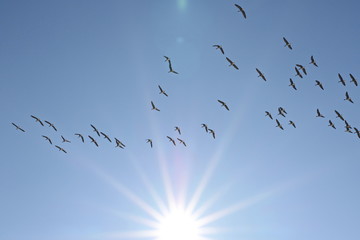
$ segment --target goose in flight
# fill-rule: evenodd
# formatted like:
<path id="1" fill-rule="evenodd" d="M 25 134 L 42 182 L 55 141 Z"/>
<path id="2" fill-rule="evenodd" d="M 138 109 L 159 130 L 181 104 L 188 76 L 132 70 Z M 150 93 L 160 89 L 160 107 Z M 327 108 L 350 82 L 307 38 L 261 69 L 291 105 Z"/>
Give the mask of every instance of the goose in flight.
<path id="1" fill-rule="evenodd" d="M 201 127 L 206 129 L 205 130 L 207 133 L 208 131 L 208 126 L 207 125 L 203 123 L 202 125 L 201 123 Z"/>
<path id="2" fill-rule="evenodd" d="M 357 134 L 358 138 L 360 138 L 360 134 L 359 130 L 355 127 L 354 126 L 355 134 Z"/>
<path id="3" fill-rule="evenodd" d="M 224 51 L 221 45 L 213 45 L 213 47 L 216 47 L 214 48 L 219 49 L 222 53 L 223 55 L 224 53 Z"/>
<path id="4" fill-rule="evenodd" d="M 238 12 L 241 12 L 244 18 L 246 19 L 246 13 L 242 7 L 237 4 L 233 4 L 238 8 Z"/>
<path id="5" fill-rule="evenodd" d="M 284 42 L 285 42 L 285 46 L 283 47 L 287 47 L 291 50 L 292 50 L 292 46 L 291 45 L 284 36 L 283 38 Z"/>
<path id="6" fill-rule="evenodd" d="M 100 138 L 100 134 L 96 127 L 94 125 L 90 124 L 93 129 L 94 133 L 95 131 Z"/>
<path id="7" fill-rule="evenodd" d="M 46 123 L 50 126 L 48 127 L 52 127 L 55 131 L 57 131 L 56 126 L 55 128 L 54 124 L 50 123 L 49 121 L 45 120 L 45 124 Z"/>
<path id="8" fill-rule="evenodd" d="M 282 126 L 278 120 L 279 119 L 276 119 L 276 123 L 277 123 L 276 127 L 278 127 L 283 130 L 284 130 Z"/>
<path id="9" fill-rule="evenodd" d="M 97 142 L 96 142 L 94 138 L 89 135 L 87 136 L 90 138 L 91 142 L 92 142 L 98 147 L 99 146 Z"/>
<path id="10" fill-rule="evenodd" d="M 302 70 L 305 75 L 307 75 L 307 74 L 306 70 L 304 66 L 300 64 L 296 64 L 297 67 L 301 70 Z"/>
<path id="11" fill-rule="evenodd" d="M 319 86 L 322 90 L 324 90 L 323 86 L 321 82 L 317 80 L 315 80 L 316 84 L 315 86 Z"/>
<path id="12" fill-rule="evenodd" d="M 226 110 L 230 111 L 229 110 L 229 109 L 225 102 L 221 101 L 222 100 L 217 100 L 221 105 L 222 106 L 226 108 Z"/>
<path id="13" fill-rule="evenodd" d="M 311 62 L 308 64 L 312 64 L 317 67 L 318 67 L 317 63 L 315 62 L 317 61 L 315 61 L 313 56 L 311 56 Z"/>
<path id="14" fill-rule="evenodd" d="M 179 127 L 177 126 L 175 126 L 175 131 L 177 131 L 181 136 L 181 131 Z"/>
<path id="15" fill-rule="evenodd" d="M 61 135 L 62 141 L 63 143 L 67 143 L 65 142 L 70 143 L 72 142 L 66 139 Z"/>
<path id="16" fill-rule="evenodd" d="M 336 110 L 334 110 L 337 116 L 336 117 L 336 118 L 340 118 L 341 120 L 345 121 L 345 120 L 341 114 Z"/>
<path id="17" fill-rule="evenodd" d="M 324 116 L 324 115 L 321 114 L 319 109 L 317 109 L 317 116 L 316 117 L 326 118 Z"/>
<path id="18" fill-rule="evenodd" d="M 352 103 L 354 103 L 350 97 L 347 91 L 345 94 L 345 97 L 347 97 L 343 100 L 346 100 Z"/>
<path id="19" fill-rule="evenodd" d="M 295 85 L 295 84 L 291 78 L 290 77 L 290 82 L 289 86 L 293 87 L 293 89 L 297 90 L 296 86 Z"/>
<path id="20" fill-rule="evenodd" d="M 292 125 L 295 129 L 296 127 L 296 126 L 294 122 L 290 120 L 289 121 L 289 125 Z"/>
<path id="21" fill-rule="evenodd" d="M 43 122 L 38 118 L 32 115 L 30 116 L 35 119 L 36 122 L 38 122 L 43 126 L 44 126 Z"/>
<path id="22" fill-rule="evenodd" d="M 337 82 L 339 82 L 344 86 L 346 86 L 345 80 L 343 78 L 340 73 L 338 73 L 339 81 Z"/>
<path id="23" fill-rule="evenodd" d="M 151 148 L 153 147 L 153 143 L 151 139 L 146 139 L 146 142 L 149 143 Z"/>
<path id="24" fill-rule="evenodd" d="M 151 111 L 152 110 L 160 111 L 154 104 L 152 100 L 151 103 L 152 107 Z"/>
<path id="25" fill-rule="evenodd" d="M 166 96 L 167 97 L 168 97 L 167 93 L 162 89 L 160 85 L 158 85 L 159 90 L 160 90 L 159 94 L 162 94 Z"/>
<path id="26" fill-rule="evenodd" d="M 227 57 L 226 58 L 229 63 L 230 63 L 229 67 L 232 66 L 236 69 L 239 70 L 239 69 L 234 62 Z"/>
<path id="27" fill-rule="evenodd" d="M 287 113 L 284 108 L 280 107 L 278 109 L 278 115 L 280 115 L 284 117 L 286 117 L 285 114 L 287 114 Z"/>
<path id="28" fill-rule="evenodd" d="M 345 120 L 345 127 L 348 130 L 352 129 L 351 125 Z M 349 132 L 349 131 L 348 132 Z"/>
<path id="29" fill-rule="evenodd" d="M 60 150 L 58 151 L 61 151 L 65 153 L 67 153 L 65 150 L 57 145 L 54 146 Z"/>
<path id="30" fill-rule="evenodd" d="M 116 138 L 114 138 L 116 142 L 116 147 L 118 147 L 122 148 L 126 147 L 125 144 L 124 144 L 119 140 Z"/>
<path id="31" fill-rule="evenodd" d="M 110 142 L 112 142 L 110 138 L 108 137 L 109 136 L 102 132 L 99 133 L 104 136 L 105 140 L 106 139 Z"/>
<path id="32" fill-rule="evenodd" d="M 185 141 L 179 138 L 176 139 L 181 143 L 179 144 L 183 144 L 186 148 L 186 144 Z"/>
<path id="33" fill-rule="evenodd" d="M 167 136 L 167 138 L 168 138 L 170 142 L 172 142 L 175 147 L 176 145 L 176 143 L 171 137 Z"/>
<path id="34" fill-rule="evenodd" d="M 329 121 L 329 125 L 328 126 L 332 127 L 333 129 L 337 129 L 336 128 L 332 121 L 330 119 Z"/>
<path id="35" fill-rule="evenodd" d="M 354 86 L 358 86 L 357 80 L 355 78 L 352 74 L 349 74 L 351 79 L 350 83 L 351 82 L 352 82 L 356 85 Z"/>
<path id="36" fill-rule="evenodd" d="M 11 124 L 14 126 L 15 126 L 16 130 L 20 130 L 20 131 L 24 132 L 26 131 L 14 123 Z"/>
<path id="37" fill-rule="evenodd" d="M 50 138 L 44 135 L 41 136 L 46 139 L 51 145 L 52 143 L 52 142 Z"/>
<path id="38" fill-rule="evenodd" d="M 270 112 L 266 111 L 265 110 L 266 115 L 264 116 L 268 116 L 272 121 L 273 119 L 273 118 Z"/>
<path id="39" fill-rule="evenodd" d="M 77 133 L 73 134 L 77 136 L 80 138 L 81 138 L 81 139 L 84 144 L 84 138 L 81 134 Z"/>
<path id="40" fill-rule="evenodd" d="M 266 80 L 266 79 L 263 73 L 257 68 L 256 69 L 257 73 L 259 74 L 258 77 L 261 77 L 265 82 Z"/>
<path id="41" fill-rule="evenodd" d="M 294 76 L 299 76 L 300 78 L 304 78 L 303 77 L 299 70 L 297 70 L 299 69 L 295 67 L 296 75 Z"/>
<path id="42" fill-rule="evenodd" d="M 208 129 L 208 131 L 211 135 L 212 133 L 212 135 L 215 140 L 215 131 L 212 129 Z"/>

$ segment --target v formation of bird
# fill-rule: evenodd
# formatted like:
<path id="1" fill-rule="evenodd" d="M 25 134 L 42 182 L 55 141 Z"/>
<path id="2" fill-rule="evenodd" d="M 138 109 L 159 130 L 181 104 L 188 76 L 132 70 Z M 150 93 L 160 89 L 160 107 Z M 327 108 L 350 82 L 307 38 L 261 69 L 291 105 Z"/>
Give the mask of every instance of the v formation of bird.
<path id="1" fill-rule="evenodd" d="M 90 124 L 92 130 L 92 135 L 88 135 L 86 139 L 84 135 L 77 133 L 73 134 L 84 144 L 86 140 L 94 145 L 94 146 L 99 147 L 98 141 L 105 140 L 109 143 L 112 143 L 111 138 L 103 132 L 98 130 L 94 125 Z M 295 64 L 294 69 L 295 70 L 294 79 L 289 77 L 289 85 L 287 85 L 293 89 L 298 90 L 295 80 L 297 76 L 301 79 L 308 75 L 306 68 L 301 64 Z M 280 118 L 286 118 L 288 112 L 282 107 L 278 107 L 277 119 L 269 111 L 265 111 L 265 116 L 276 122 L 275 126 L 284 131 L 284 127 L 281 123 Z M 359 139 L 360 137 L 360 131 L 355 127 L 351 126 L 339 111 L 335 110 L 334 109 L 335 117 L 340 119 L 344 124 L 345 132 L 356 134 Z M 187 146 L 186 142 L 182 139 L 178 137 L 165 136 L 173 146 L 177 146 L 176 143 L 180 145 Z M 207 124 L 203 123 L 200 125 L 214 140 L 216 137 L 214 129 L 209 128 Z M 172 62 L 168 56 L 164 56 L 165 60 L 168 64 L 169 73 L 178 75 L 179 73 L 174 70 Z M 229 67 L 233 67 L 234 69 L 239 70 L 239 67 L 229 57 L 225 56 L 225 58 L 229 64 Z M 247 15 L 244 9 L 239 4 L 234 4 L 235 6 L 242 15 L 244 19 L 247 19 Z M 268 80 L 263 72 L 259 68 L 255 68 L 258 75 L 262 80 L 266 81 Z M 293 50 L 292 44 L 283 36 L 284 47 Z M 318 69 L 318 65 L 314 57 L 315 56 L 310 56 L 309 64 Z M 115 137 L 114 138 L 116 146 L 114 147 L 125 148 L 125 144 Z M 222 55 L 225 55 L 225 51 L 222 45 L 218 44 L 211 46 L 220 51 Z M 351 84 L 352 83 L 356 88 L 358 85 L 357 79 L 350 73 L 349 75 Z M 338 73 L 338 81 L 341 85 L 346 86 L 346 81 L 340 73 Z M 228 104 L 221 100 L 217 100 L 221 107 L 222 107 L 228 111 L 230 111 Z M 325 89 L 323 83 L 318 80 L 315 80 L 315 86 L 323 90 Z M 31 114 L 31 116 L 34 120 L 42 126 L 44 126 L 43 120 Z M 346 90 L 344 101 L 355 103 Z M 166 91 L 158 84 L 159 94 L 169 97 Z M 54 124 L 46 120 L 44 122 L 55 131 L 58 131 Z M 160 110 L 153 101 L 150 101 L 151 105 L 151 109 L 160 112 Z M 334 129 L 337 129 L 332 119 L 328 119 L 328 126 Z M 149 138 L 145 141 L 152 149 L 154 145 L 153 139 Z M 54 144 L 55 148 L 64 153 L 67 153 L 64 147 Z M 326 118 L 317 108 L 315 117 L 320 118 Z M 12 125 L 18 130 L 22 132 L 26 132 L 23 128 L 13 122 Z M 53 140 L 45 135 L 41 136 L 51 145 L 53 145 Z M 69 144 L 72 142 L 61 135 L 62 144 Z M 177 125 L 174 129 L 178 136 L 179 136 L 183 133 Z M 296 123 L 292 120 L 288 120 L 288 125 L 292 126 L 292 128 L 296 128 Z"/>

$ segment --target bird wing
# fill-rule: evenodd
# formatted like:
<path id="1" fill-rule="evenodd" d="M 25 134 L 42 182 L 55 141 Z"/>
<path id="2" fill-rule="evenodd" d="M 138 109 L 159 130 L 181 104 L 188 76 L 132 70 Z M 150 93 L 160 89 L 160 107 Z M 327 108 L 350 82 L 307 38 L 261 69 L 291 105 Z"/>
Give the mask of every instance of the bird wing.
<path id="1" fill-rule="evenodd" d="M 227 57 L 226 56 L 227 61 L 231 64 L 233 64 L 233 62 Z"/>

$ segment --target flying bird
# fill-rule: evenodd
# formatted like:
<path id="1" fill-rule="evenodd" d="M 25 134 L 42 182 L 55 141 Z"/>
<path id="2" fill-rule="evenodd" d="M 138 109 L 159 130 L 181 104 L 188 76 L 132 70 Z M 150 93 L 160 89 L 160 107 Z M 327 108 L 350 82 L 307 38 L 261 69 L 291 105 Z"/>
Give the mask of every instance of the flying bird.
<path id="1" fill-rule="evenodd" d="M 44 126 L 43 122 L 38 118 L 32 115 L 30 116 L 35 119 L 36 122 L 38 122 L 43 126 Z"/>
<path id="2" fill-rule="evenodd" d="M 295 84 L 291 78 L 290 77 L 290 82 L 289 86 L 293 87 L 293 89 L 297 90 L 296 86 L 295 85 Z"/>
<path id="3" fill-rule="evenodd" d="M 329 125 L 327 125 L 333 128 L 336 129 L 336 128 L 332 121 L 330 119 L 329 121 Z"/>
<path id="4" fill-rule="evenodd" d="M 278 109 L 278 115 L 280 115 L 284 117 L 286 117 L 285 114 L 287 114 L 287 113 L 284 108 L 280 107 Z"/>
<path id="5" fill-rule="evenodd" d="M 205 130 L 207 133 L 208 131 L 208 126 L 207 125 L 203 123 L 202 125 L 201 123 L 201 127 L 206 129 Z"/>
<path id="6" fill-rule="evenodd" d="M 297 68 L 298 67 L 295 67 L 296 75 L 294 76 L 300 76 L 298 77 L 303 78 L 302 74 L 300 72 Z"/>
<path id="7" fill-rule="evenodd" d="M 356 85 L 354 86 L 358 86 L 357 80 L 355 78 L 352 74 L 349 74 L 351 79 L 350 83 L 351 82 L 352 82 Z"/>
<path id="8" fill-rule="evenodd" d="M 276 127 L 278 127 L 283 130 L 284 130 L 282 126 L 278 120 L 279 119 L 276 119 L 276 123 L 277 123 Z"/>
<path id="9" fill-rule="evenodd" d="M 344 86 L 346 86 L 345 80 L 343 78 L 340 73 L 338 73 L 339 81 L 337 82 L 339 82 Z"/>
<path id="10" fill-rule="evenodd" d="M 169 59 L 168 63 L 169 61 L 169 73 L 179 74 L 177 73 L 179 72 L 174 71 L 172 67 L 171 61 Z"/>
<path id="11" fill-rule="evenodd" d="M 122 148 L 126 147 L 125 144 L 124 144 L 119 140 L 116 138 L 114 138 L 116 142 L 116 147 L 118 147 Z"/>
<path id="12" fill-rule="evenodd" d="M 167 97 L 168 97 L 167 93 L 162 89 L 160 85 L 158 85 L 158 87 L 160 91 L 159 95 L 160 94 L 162 94 L 166 96 Z"/>
<path id="13" fill-rule="evenodd" d="M 291 45 L 284 36 L 283 38 L 284 42 L 285 42 L 285 46 L 283 47 L 287 47 L 291 50 L 292 50 L 292 46 Z"/>
<path id="14" fill-rule="evenodd" d="M 213 45 L 213 47 L 216 47 L 214 48 L 219 49 L 222 53 L 223 55 L 224 53 L 224 51 L 221 45 Z"/>
<path id="15" fill-rule="evenodd" d="M 15 126 L 16 130 L 20 130 L 20 131 L 24 132 L 26 131 L 14 123 L 11 124 L 14 126 Z"/>
<path id="16" fill-rule="evenodd" d="M 150 144 L 151 148 L 153 147 L 153 143 L 151 139 L 146 139 L 146 142 Z"/>
<path id="17" fill-rule="evenodd" d="M 46 139 L 51 145 L 52 143 L 52 142 L 50 138 L 44 135 L 41 136 Z"/>
<path id="18" fill-rule="evenodd" d="M 221 105 L 222 106 L 226 108 L 226 110 L 230 111 L 229 110 L 229 109 L 225 102 L 221 101 L 222 100 L 217 100 Z"/>
<path id="19" fill-rule="evenodd" d="M 343 100 L 346 100 L 352 103 L 354 103 L 350 97 L 347 91 L 345 94 L 345 97 L 347 97 Z"/>
<path id="20" fill-rule="evenodd" d="M 48 127 L 52 127 L 55 131 L 57 131 L 56 126 L 55 128 L 54 124 L 50 123 L 50 122 L 45 120 L 45 124 L 46 123 L 50 126 Z"/>
<path id="21" fill-rule="evenodd" d="M 324 116 L 324 115 L 321 114 L 319 109 L 317 109 L 317 116 L 316 117 L 326 118 Z"/>
<path id="22" fill-rule="evenodd" d="M 89 135 L 87 136 L 91 139 L 91 143 L 92 142 L 98 147 L 99 146 L 97 142 L 96 142 L 94 138 Z"/>
<path id="23" fill-rule="evenodd" d="M 175 126 L 175 131 L 177 131 L 181 136 L 181 131 L 179 127 L 177 126 Z"/>
<path id="24" fill-rule="evenodd" d="M 93 129 L 94 133 L 95 131 L 100 138 L 100 134 L 96 127 L 94 125 L 90 124 Z"/>
<path id="25" fill-rule="evenodd" d="M 315 61 L 313 56 L 311 56 L 311 62 L 308 64 L 312 64 L 317 67 L 318 67 L 317 63 L 315 62 L 317 61 Z"/>
<path id="26" fill-rule="evenodd" d="M 238 12 L 241 12 L 244 18 L 246 19 L 246 14 L 243 8 L 237 4 L 233 4 L 238 8 Z"/>
<path id="27" fill-rule="evenodd" d="M 151 101 L 152 109 L 151 110 L 161 111 L 157 108 L 156 108 L 153 102 L 154 101 Z"/>
<path id="28" fill-rule="evenodd" d="M 266 79 L 263 73 L 257 68 L 256 69 L 257 73 L 259 74 L 258 77 L 261 77 L 265 82 L 266 80 Z"/>
<path id="29" fill-rule="evenodd" d="M 172 142 L 175 147 L 176 145 L 176 143 L 171 137 L 167 136 L 167 138 L 168 138 L 170 142 Z"/>
<path id="30" fill-rule="evenodd" d="M 62 141 L 63 143 L 68 142 L 66 143 L 70 143 L 72 142 L 66 139 L 61 135 Z"/>
<path id="31" fill-rule="evenodd" d="M 81 139 L 84 144 L 84 138 L 81 134 L 77 133 L 73 134 L 77 136 L 80 138 L 81 138 Z"/>
<path id="32" fill-rule="evenodd" d="M 341 120 L 345 121 L 345 120 L 341 114 L 336 110 L 334 110 L 337 116 L 336 117 L 336 118 L 340 118 Z"/>
<path id="33" fill-rule="evenodd" d="M 61 151 L 65 153 L 67 153 L 65 150 L 57 145 L 54 146 L 60 150 L 58 151 Z"/>
<path id="34" fill-rule="evenodd" d="M 212 129 L 208 129 L 208 131 L 211 135 L 212 133 L 212 135 L 215 140 L 215 131 Z"/>
<path id="35" fill-rule="evenodd" d="M 186 148 L 186 144 L 185 141 L 179 138 L 177 138 L 180 143 L 181 144 L 183 144 Z"/>
<path id="36" fill-rule="evenodd" d="M 295 129 L 296 127 L 296 126 L 294 122 L 290 120 L 289 123 L 289 125 L 292 125 Z"/>
<path id="37" fill-rule="evenodd" d="M 110 138 L 108 137 L 109 136 L 102 132 L 99 133 L 104 136 L 105 140 L 106 139 L 110 142 L 112 142 Z"/>
<path id="38" fill-rule="evenodd" d="M 232 66 L 236 69 L 239 70 L 239 69 L 234 62 L 227 57 L 226 58 L 229 63 L 230 63 L 229 67 Z"/>
<path id="39" fill-rule="evenodd" d="M 314 86 L 318 86 L 323 90 L 324 90 L 323 86 L 321 82 L 317 80 L 314 81 L 316 81 L 316 85 Z"/>
<path id="40" fill-rule="evenodd" d="M 305 75 L 307 75 L 307 74 L 306 70 L 304 66 L 300 64 L 296 64 L 297 67 L 301 70 L 302 70 Z"/>
<path id="41" fill-rule="evenodd" d="M 348 130 L 352 129 L 351 125 L 345 120 L 345 128 Z"/>
<path id="42" fill-rule="evenodd" d="M 272 121 L 273 119 L 273 118 L 270 112 L 266 111 L 265 110 L 266 115 L 264 116 L 268 116 Z"/>

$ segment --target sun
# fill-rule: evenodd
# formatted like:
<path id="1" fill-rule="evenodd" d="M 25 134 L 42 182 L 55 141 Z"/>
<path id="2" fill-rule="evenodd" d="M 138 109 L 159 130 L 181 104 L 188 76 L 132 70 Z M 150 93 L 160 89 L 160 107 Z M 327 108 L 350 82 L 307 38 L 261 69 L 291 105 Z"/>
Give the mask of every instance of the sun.
<path id="1" fill-rule="evenodd" d="M 200 226 L 194 216 L 182 209 L 178 208 L 174 208 L 165 215 L 160 219 L 157 231 L 157 236 L 156 240 L 185 240 L 183 239 L 190 240 L 200 240 Z"/>

